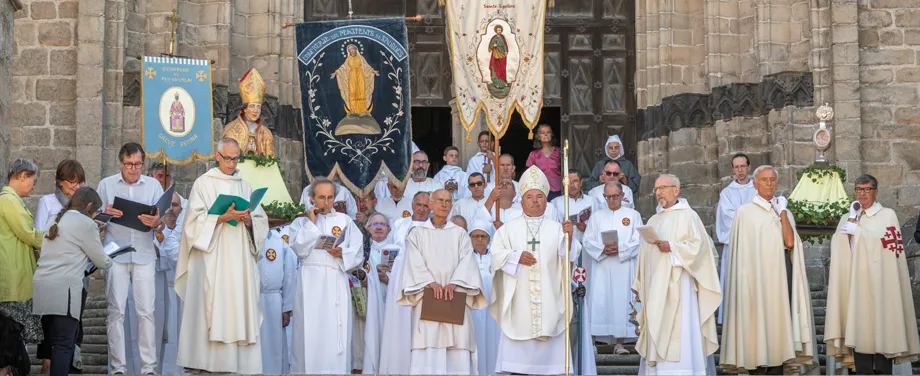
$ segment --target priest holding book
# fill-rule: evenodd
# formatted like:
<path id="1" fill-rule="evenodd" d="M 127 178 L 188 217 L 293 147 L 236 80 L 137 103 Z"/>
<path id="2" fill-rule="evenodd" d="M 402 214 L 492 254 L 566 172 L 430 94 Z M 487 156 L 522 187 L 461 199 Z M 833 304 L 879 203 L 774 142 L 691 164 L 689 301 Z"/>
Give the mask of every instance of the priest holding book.
<path id="1" fill-rule="evenodd" d="M 411 230 L 406 240 L 406 258 L 403 272 L 401 276 L 398 304 L 413 306 L 412 321 L 412 348 L 410 362 L 410 374 L 477 374 L 478 360 L 471 310 L 484 308 L 487 304 L 482 288 L 482 282 L 470 239 L 466 231 L 447 220 L 452 206 L 451 192 L 440 188 L 431 194 L 429 206 L 433 215 L 432 219 Z M 451 320 L 458 316 L 460 320 Z"/>
<path id="2" fill-rule="evenodd" d="M 258 206 L 253 210 L 231 206 L 222 214 L 209 214 L 210 209 L 221 194 L 249 198 L 253 188 L 241 178 L 236 168 L 239 161 L 240 147 L 234 139 L 223 139 L 217 143 L 215 155 L 218 167 L 210 170 L 196 180 L 189 196 L 176 270 L 175 289 L 183 304 L 177 364 L 192 372 L 255 374 L 262 373 L 261 349 L 259 336 L 262 317 L 259 305 L 260 279 L 257 258 L 269 230 L 267 218 L 263 210 Z"/>

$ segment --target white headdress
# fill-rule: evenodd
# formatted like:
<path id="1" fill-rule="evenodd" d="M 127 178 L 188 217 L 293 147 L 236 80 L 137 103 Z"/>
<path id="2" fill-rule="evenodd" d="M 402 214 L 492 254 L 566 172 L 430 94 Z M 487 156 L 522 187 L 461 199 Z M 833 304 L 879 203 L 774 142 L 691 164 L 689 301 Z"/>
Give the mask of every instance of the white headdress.
<path id="1" fill-rule="evenodd" d="M 523 174 L 519 183 L 521 194 L 526 194 L 527 191 L 535 189 L 541 191 L 544 195 L 548 195 L 549 191 L 549 185 L 548 180 L 543 172 L 535 165 L 527 169 Z"/>
<path id="2" fill-rule="evenodd" d="M 617 159 L 623 156 L 625 152 L 623 143 L 618 135 L 609 136 L 603 147 L 602 153 L 612 159 Z M 618 143 L 620 144 L 619 155 L 615 156 L 608 155 L 606 147 L 609 144 L 614 142 Z"/>

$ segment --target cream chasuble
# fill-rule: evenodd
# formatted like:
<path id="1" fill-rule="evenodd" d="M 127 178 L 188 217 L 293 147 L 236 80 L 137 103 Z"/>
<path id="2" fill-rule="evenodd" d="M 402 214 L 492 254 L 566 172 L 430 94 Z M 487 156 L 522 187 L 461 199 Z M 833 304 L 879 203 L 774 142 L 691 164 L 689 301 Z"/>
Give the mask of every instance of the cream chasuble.
<path id="1" fill-rule="evenodd" d="M 806 274 L 802 243 L 795 229 L 794 219 L 788 210 L 783 211 L 793 228 L 795 235 L 795 246 L 790 250 L 792 295 L 788 286 L 784 243 L 780 218 L 770 202 L 759 196 L 755 196 L 752 202 L 742 205 L 735 214 L 727 253 L 730 262 L 725 280 L 724 301 L 725 318 L 723 327 L 720 362 L 723 370 L 730 373 L 741 373 L 761 367 L 785 366 L 787 373 L 803 373 L 815 365 L 816 347 L 815 331 L 809 285 Z"/>
<path id="2" fill-rule="evenodd" d="M 653 227 L 661 240 L 670 242 L 671 253 L 663 253 L 654 245 L 643 241 L 640 246 L 635 280 L 633 287 L 642 306 L 637 318 L 642 330 L 635 348 L 643 358 L 644 374 L 698 374 L 707 372 L 706 357 L 714 353 L 719 347 L 715 319 L 715 313 L 721 300 L 721 292 L 713 255 L 715 248 L 698 214 L 681 198 L 674 206 L 664 209 L 659 206 L 659 213 L 651 217 L 647 225 Z"/>
<path id="3" fill-rule="evenodd" d="M 325 215 L 319 215 L 315 224 L 311 220 L 302 221 L 303 226 L 293 240 L 291 247 L 300 261 L 294 299 L 291 373 L 296 374 L 346 374 L 351 372 L 351 348 L 353 308 L 347 272 L 359 266 L 363 260 L 363 235 L 348 215 L 332 212 Z M 339 246 L 342 250 L 342 258 L 335 258 L 326 250 L 313 248 L 319 237 L 328 234 L 346 237 Z"/>
<path id="4" fill-rule="evenodd" d="M 268 233 L 267 217 L 261 207 L 252 212 L 252 230 L 239 222 L 236 227 L 226 223 L 217 225 L 218 215 L 207 214 L 208 210 L 220 194 L 249 197 L 253 188 L 237 174 L 227 175 L 214 167 L 195 181 L 188 200 L 176 272 L 175 289 L 183 304 L 177 364 L 182 367 L 213 372 L 257 374 L 262 372 L 261 348 L 259 344 L 260 325 L 262 319 L 259 305 L 260 283 L 257 261 L 257 256 Z"/>
<path id="5" fill-rule="evenodd" d="M 476 374 L 478 359 L 471 310 L 483 308 L 488 304 L 482 292 L 482 284 L 478 264 L 474 258 L 472 244 L 466 231 L 448 221 L 443 228 L 437 228 L 429 221 L 411 230 L 406 241 L 406 256 L 404 268 L 400 277 L 400 286 L 397 304 L 412 306 L 412 349 L 410 363 L 410 374 Z M 420 319 L 423 303 L 423 290 L 433 282 L 445 287 L 451 284 L 456 286 L 455 291 L 467 293 L 463 325 L 450 324 Z"/>
<path id="6" fill-rule="evenodd" d="M 491 246 L 493 281 L 489 312 L 502 330 L 495 371 L 530 374 L 560 374 L 564 372 L 564 339 L 562 335 L 572 317 L 565 317 L 564 299 L 571 299 L 571 284 L 565 277 L 565 237 L 560 223 L 547 216 L 535 217 L 521 216 L 504 224 L 496 233 Z M 531 252 L 538 262 L 532 266 L 524 266 L 518 263 L 523 251 Z M 573 239 L 570 252 L 570 260 L 576 261 L 581 249 L 581 243 Z"/>
<path id="7" fill-rule="evenodd" d="M 844 229 L 848 222 L 848 216 L 842 217 L 831 242 L 831 259 L 828 289 L 827 312 L 824 340 L 827 345 L 827 355 L 836 356 L 842 365 L 853 368 L 853 352 L 872 354 L 883 354 L 896 364 L 917 361 L 920 353 L 920 345 L 907 262 L 900 231 L 901 227 L 894 211 L 875 202 L 858 220 L 852 227 L 852 248 Z"/>
<path id="8" fill-rule="evenodd" d="M 743 185 L 734 180 L 725 188 L 720 193 L 720 197 L 716 209 L 716 220 L 714 233 L 716 241 L 723 244 L 722 254 L 720 258 L 720 281 L 723 291 L 725 290 L 725 280 L 727 276 L 727 270 L 728 260 L 727 253 L 730 233 L 736 212 L 740 206 L 749 203 L 757 193 L 753 186 L 753 179 L 749 179 L 747 183 Z M 724 301 L 718 312 L 718 323 L 722 324 L 724 317 Z"/>
<path id="9" fill-rule="evenodd" d="M 635 326 L 628 321 L 632 310 L 629 304 L 635 302 L 632 285 L 635 276 L 636 260 L 641 239 L 635 228 L 643 225 L 640 213 L 630 208 L 622 207 L 615 211 L 607 209 L 594 212 L 588 223 L 584 237 L 584 251 L 589 257 L 583 256 L 583 264 L 591 264 L 589 277 L 586 281 L 586 299 L 592 311 L 588 335 L 597 336 L 611 336 L 617 338 L 636 338 Z M 618 253 L 615 257 L 602 254 L 605 246 L 602 239 L 602 231 L 616 231 L 618 238 Z"/>

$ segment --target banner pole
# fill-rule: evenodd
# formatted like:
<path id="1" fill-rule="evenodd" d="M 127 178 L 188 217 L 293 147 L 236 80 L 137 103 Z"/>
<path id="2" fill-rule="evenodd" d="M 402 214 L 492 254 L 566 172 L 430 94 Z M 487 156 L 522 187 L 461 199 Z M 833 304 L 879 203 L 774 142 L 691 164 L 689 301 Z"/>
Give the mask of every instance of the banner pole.
<path id="1" fill-rule="evenodd" d="M 499 143 L 500 139 L 496 137 L 495 140 L 495 151 L 493 157 L 493 172 L 496 178 L 495 181 L 495 185 L 493 189 L 498 189 L 501 177 L 497 170 L 499 165 Z M 495 220 L 500 222 L 500 211 L 501 207 L 500 204 L 501 199 L 501 195 L 499 195 L 494 204 L 495 210 Z"/>

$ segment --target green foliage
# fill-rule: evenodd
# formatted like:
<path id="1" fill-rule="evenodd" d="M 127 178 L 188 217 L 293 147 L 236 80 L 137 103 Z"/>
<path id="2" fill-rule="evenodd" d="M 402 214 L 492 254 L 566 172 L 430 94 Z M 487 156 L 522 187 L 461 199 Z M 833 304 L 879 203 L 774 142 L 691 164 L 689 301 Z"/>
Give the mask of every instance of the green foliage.
<path id="1" fill-rule="evenodd" d="M 823 225 L 835 225 L 842 216 L 849 211 L 849 199 L 842 200 L 834 202 L 814 202 L 789 199 L 787 208 L 793 215 L 796 223 L 800 224 Z M 830 239 L 830 235 L 802 235 L 802 241 L 814 244 L 826 239 Z"/>
<path id="2" fill-rule="evenodd" d="M 834 165 L 827 167 L 820 167 L 810 166 L 797 173 L 797 180 L 801 180 L 805 176 L 811 179 L 813 183 L 818 183 L 819 178 L 832 176 L 836 173 L 842 183 L 846 183 L 846 171 L 839 167 Z"/>
<path id="3" fill-rule="evenodd" d="M 279 159 L 275 157 L 264 156 L 251 153 L 249 153 L 240 156 L 240 161 L 241 163 L 248 160 L 255 163 L 257 167 L 266 167 L 274 165 L 277 166 L 283 178 L 285 173 L 281 163 Z"/>
<path id="4" fill-rule="evenodd" d="M 304 205 L 296 205 L 292 203 L 283 203 L 274 202 L 262 206 L 268 216 L 273 218 L 282 219 L 289 222 L 294 220 L 298 215 L 304 213 L 306 210 Z"/>

